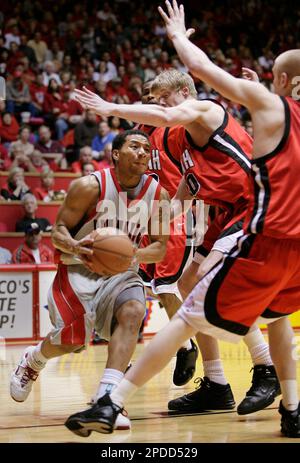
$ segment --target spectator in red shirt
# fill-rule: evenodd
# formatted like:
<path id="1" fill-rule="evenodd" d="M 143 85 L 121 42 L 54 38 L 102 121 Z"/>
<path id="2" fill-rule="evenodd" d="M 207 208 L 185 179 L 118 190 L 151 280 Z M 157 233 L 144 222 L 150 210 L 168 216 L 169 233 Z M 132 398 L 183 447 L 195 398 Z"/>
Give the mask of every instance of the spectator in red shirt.
<path id="1" fill-rule="evenodd" d="M 47 90 L 47 89 L 43 84 L 43 73 L 38 73 L 35 80 L 30 86 L 30 92 L 32 100 L 32 105 L 34 109 L 34 116 L 38 116 L 42 114 L 45 97 Z"/>
<path id="2" fill-rule="evenodd" d="M 30 156 L 31 163 L 35 170 L 35 172 L 41 172 L 46 168 L 50 169 L 49 168 L 53 161 L 49 163 L 44 159 L 42 154 L 40 151 L 36 150 L 34 150 L 32 154 Z"/>
<path id="3" fill-rule="evenodd" d="M 20 52 L 19 47 L 19 46 L 15 41 L 11 41 L 10 44 L 9 48 L 10 54 L 9 58 L 7 62 L 7 70 L 9 73 L 13 73 L 13 72 L 16 68 L 16 67 L 19 63 L 22 57 L 24 56 L 22 52 Z"/>
<path id="4" fill-rule="evenodd" d="M 43 108 L 47 115 L 47 119 L 50 125 L 54 124 L 56 132 L 57 139 L 61 140 L 68 128 L 67 120 L 69 116 L 67 110 L 68 112 L 68 104 L 65 100 L 59 84 L 55 78 L 50 78 L 47 92 L 45 96 L 44 106 Z"/>
<path id="5" fill-rule="evenodd" d="M 24 243 L 19 246 L 13 253 L 12 263 L 19 264 L 30 264 L 53 263 L 54 261 L 53 252 L 49 247 L 41 243 L 42 237 L 41 230 L 37 222 L 33 222 L 28 225 L 25 231 L 25 236 Z"/>
<path id="6" fill-rule="evenodd" d="M 55 181 L 54 176 L 54 172 L 47 168 L 42 171 L 40 176 L 41 186 L 36 188 L 34 191 L 34 194 L 37 199 L 42 201 L 47 202 L 59 200 L 63 200 L 66 193 L 64 190 L 54 190 Z"/>
<path id="7" fill-rule="evenodd" d="M 5 112 L 0 119 L 0 136 L 3 143 L 9 143 L 17 140 L 19 132 L 19 125 L 17 121 L 13 115 L 8 112 Z"/>
<path id="8" fill-rule="evenodd" d="M 122 81 L 120 77 L 117 77 L 110 81 L 106 88 L 107 100 L 113 102 L 115 101 L 116 96 L 121 96 L 125 98 L 127 104 L 128 102 L 129 104 L 129 99 L 127 96 L 127 91 L 123 85 L 122 86 Z"/>
<path id="9" fill-rule="evenodd" d="M 103 157 L 99 163 L 98 164 L 98 170 L 99 170 L 114 166 L 113 165 L 112 156 L 112 143 L 107 143 L 104 148 L 103 153 Z"/>
<path id="10" fill-rule="evenodd" d="M 72 168 L 72 172 L 76 173 L 80 173 L 82 174 L 84 164 L 87 163 L 93 164 L 94 168 L 94 170 L 99 170 L 98 162 L 94 160 L 93 161 L 92 150 L 90 146 L 85 146 L 80 149 L 79 156 L 79 161 L 75 162 L 73 162 L 71 168 Z"/>
<path id="11" fill-rule="evenodd" d="M 4 145 L 2 144 L 1 143 L 1 136 L 0 139 L 0 170 L 3 171 L 8 171 L 11 165 L 11 160 L 9 159 L 8 152 Z"/>
<path id="12" fill-rule="evenodd" d="M 91 174 L 91 173 L 95 172 L 96 168 L 95 170 L 94 164 L 90 163 L 91 162 L 87 162 L 83 164 L 82 169 L 82 176 L 86 176 Z"/>

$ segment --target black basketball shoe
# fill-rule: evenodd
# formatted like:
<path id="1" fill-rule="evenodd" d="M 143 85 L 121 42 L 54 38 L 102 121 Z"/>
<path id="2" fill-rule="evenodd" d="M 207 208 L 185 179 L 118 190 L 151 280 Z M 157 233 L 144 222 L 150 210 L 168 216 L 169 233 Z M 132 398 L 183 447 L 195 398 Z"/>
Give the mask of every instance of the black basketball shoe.
<path id="1" fill-rule="evenodd" d="M 191 340 L 192 348 L 188 350 L 189 349 L 183 348 L 179 349 L 177 353 L 177 357 L 175 369 L 173 375 L 173 382 L 176 386 L 180 386 L 184 385 L 193 378 L 195 372 L 196 366 L 196 362 L 198 355 L 198 349 L 196 345 L 192 339 Z"/>
<path id="2" fill-rule="evenodd" d="M 238 406 L 237 409 L 237 414 L 242 415 L 249 414 L 263 409 L 272 404 L 277 396 L 281 394 L 280 386 L 274 366 L 258 365 L 254 365 L 253 370 L 252 385 L 246 394 L 246 396 Z"/>
<path id="3" fill-rule="evenodd" d="M 109 394 L 106 394 L 101 398 L 90 408 L 81 412 L 76 413 L 72 415 L 66 420 L 65 425 L 72 432 L 82 437 L 87 437 L 94 431 L 107 434 L 113 432 L 115 423 L 118 415 L 123 409 L 112 402 Z"/>
<path id="4" fill-rule="evenodd" d="M 235 406 L 234 398 L 229 384 L 223 385 L 213 382 L 206 377 L 202 378 L 198 378 L 193 382 L 200 383 L 197 389 L 191 393 L 182 396 L 176 399 L 172 400 L 168 403 L 168 409 L 183 412 L 188 412 L 192 413 L 201 412 L 209 410 L 226 410 L 233 409 Z"/>
<path id="5" fill-rule="evenodd" d="M 298 407 L 299 408 L 294 411 L 290 411 L 285 409 L 282 403 L 282 401 L 280 401 L 279 410 L 280 415 L 281 413 L 281 432 L 284 436 L 289 437 L 296 438 L 300 438 L 300 402 L 298 406 Z"/>

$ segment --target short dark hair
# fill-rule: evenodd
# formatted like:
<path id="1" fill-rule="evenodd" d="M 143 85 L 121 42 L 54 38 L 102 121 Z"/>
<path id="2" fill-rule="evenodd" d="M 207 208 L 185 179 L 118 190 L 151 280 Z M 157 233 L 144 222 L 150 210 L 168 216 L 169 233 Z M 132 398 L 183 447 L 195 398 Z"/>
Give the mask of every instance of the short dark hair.
<path id="1" fill-rule="evenodd" d="M 114 139 L 112 143 L 112 151 L 121 149 L 124 144 L 125 143 L 128 136 L 135 135 L 139 135 L 144 136 L 149 142 L 149 138 L 148 135 L 144 131 L 137 129 L 133 129 L 131 130 L 127 130 L 123 132 L 120 132 Z"/>
<path id="2" fill-rule="evenodd" d="M 130 129 L 132 130 L 127 130 L 119 133 L 114 139 L 112 143 L 112 151 L 116 149 L 117 150 L 121 149 L 124 144 L 125 143 L 128 136 L 133 135 L 140 135 L 144 136 L 150 143 L 149 136 L 144 131 L 137 129 Z M 112 155 L 112 159 L 114 166 L 116 165 L 116 161 Z"/>

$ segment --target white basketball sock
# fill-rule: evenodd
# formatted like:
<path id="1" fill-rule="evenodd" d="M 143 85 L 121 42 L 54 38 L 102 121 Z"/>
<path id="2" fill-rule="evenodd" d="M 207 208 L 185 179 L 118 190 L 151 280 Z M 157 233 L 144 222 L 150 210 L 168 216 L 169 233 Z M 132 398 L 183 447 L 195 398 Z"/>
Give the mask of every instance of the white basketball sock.
<path id="1" fill-rule="evenodd" d="M 42 342 L 41 342 L 36 346 L 35 346 L 33 350 L 28 352 L 27 362 L 30 368 L 31 368 L 36 371 L 42 370 L 45 366 L 47 362 L 49 359 L 44 356 L 41 351 Z"/>
<path id="2" fill-rule="evenodd" d="M 112 392 L 110 396 L 113 403 L 114 403 L 120 407 L 124 407 L 124 405 L 128 400 L 134 394 L 138 388 L 138 387 L 126 379 L 124 377 L 116 389 Z"/>
<path id="3" fill-rule="evenodd" d="M 291 411 L 298 409 L 299 401 L 298 393 L 297 380 L 282 380 L 284 381 L 280 381 L 280 385 L 282 394 L 282 402 L 285 409 Z"/>
<path id="4" fill-rule="evenodd" d="M 269 366 L 273 364 L 270 354 L 269 350 L 269 346 L 267 342 L 266 342 L 260 329 L 258 327 L 249 333 L 244 337 L 244 341 L 248 348 L 254 365 L 265 365 Z"/>
<path id="5" fill-rule="evenodd" d="M 100 382 L 96 395 L 96 400 L 97 400 L 101 397 L 107 393 L 110 394 L 116 388 L 123 378 L 124 377 L 124 373 L 120 371 L 119 370 L 106 368 L 100 381 Z"/>
<path id="6" fill-rule="evenodd" d="M 224 372 L 222 363 L 220 359 L 216 359 L 218 360 L 204 361 L 203 362 L 204 376 L 208 377 L 210 380 L 214 382 L 222 385 L 226 385 L 227 381 Z"/>

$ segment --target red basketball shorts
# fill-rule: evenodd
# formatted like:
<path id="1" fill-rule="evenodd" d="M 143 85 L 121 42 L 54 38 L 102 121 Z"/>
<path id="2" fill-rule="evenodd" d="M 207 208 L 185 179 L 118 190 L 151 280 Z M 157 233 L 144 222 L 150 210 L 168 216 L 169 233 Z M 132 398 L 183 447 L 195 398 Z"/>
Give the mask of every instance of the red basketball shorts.
<path id="1" fill-rule="evenodd" d="M 281 317 L 286 316 L 300 309 L 300 240 L 281 240 L 259 235 L 243 235 L 227 257 L 218 263 L 199 281 L 178 312 L 181 317 L 198 331 L 225 340 L 235 342 L 247 334 L 249 329 L 257 319 L 262 323 L 269 323 Z"/>
<path id="2" fill-rule="evenodd" d="M 178 280 L 181 276 L 189 260 L 192 247 L 188 235 L 186 231 L 178 234 L 173 232 L 175 226 L 172 222 L 170 236 L 167 245 L 166 255 L 162 261 L 154 264 L 144 264 L 140 265 L 140 274 L 146 286 L 150 286 L 155 294 L 169 293 L 178 294 L 177 283 Z M 146 246 L 149 242 L 148 238 L 143 240 L 143 245 Z"/>

